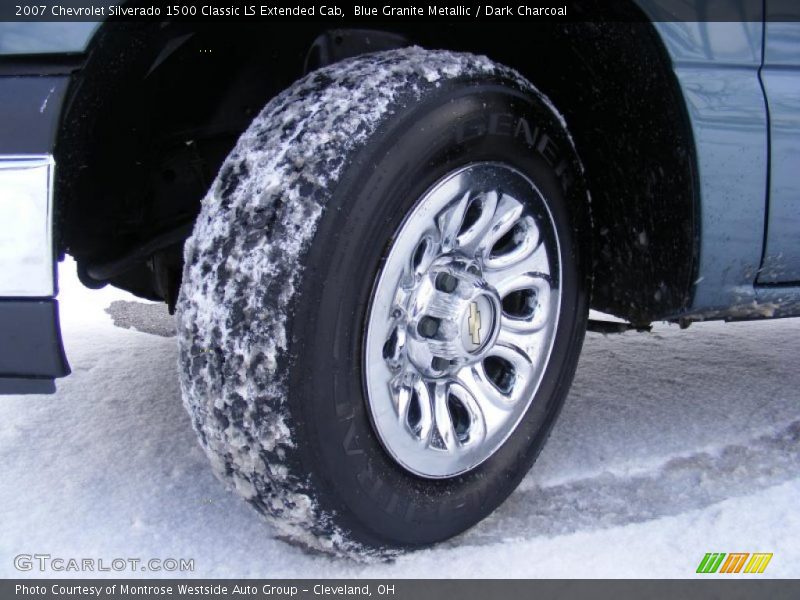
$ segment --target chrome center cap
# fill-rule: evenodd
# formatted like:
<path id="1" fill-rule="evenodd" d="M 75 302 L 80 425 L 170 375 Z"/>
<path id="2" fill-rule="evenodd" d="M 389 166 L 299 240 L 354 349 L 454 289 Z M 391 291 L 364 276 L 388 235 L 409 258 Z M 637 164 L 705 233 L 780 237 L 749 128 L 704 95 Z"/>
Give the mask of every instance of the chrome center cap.
<path id="1" fill-rule="evenodd" d="M 482 277 L 480 267 L 476 262 L 457 255 L 439 257 L 419 278 L 409 298 L 406 327 L 408 356 L 416 368 L 430 377 L 441 377 L 454 372 L 481 359 L 485 350 L 491 346 L 499 332 L 500 299 L 496 291 L 490 287 Z"/>
<path id="2" fill-rule="evenodd" d="M 495 329 L 496 311 L 492 297 L 485 293 L 479 293 L 468 303 L 468 308 L 462 316 L 461 329 L 461 341 L 465 350 L 471 354 L 479 354 L 486 346 Z"/>

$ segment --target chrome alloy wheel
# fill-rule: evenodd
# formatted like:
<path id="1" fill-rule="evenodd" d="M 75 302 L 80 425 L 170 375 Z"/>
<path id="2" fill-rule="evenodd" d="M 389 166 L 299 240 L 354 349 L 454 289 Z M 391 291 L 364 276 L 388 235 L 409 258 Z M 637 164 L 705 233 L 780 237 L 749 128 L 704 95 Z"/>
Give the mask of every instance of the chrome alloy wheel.
<path id="1" fill-rule="evenodd" d="M 395 236 L 373 292 L 366 334 L 365 371 L 368 402 L 373 423 L 384 448 L 406 469 L 424 478 L 446 478 L 468 471 L 491 457 L 512 433 L 530 405 L 549 360 L 559 316 L 560 247 L 552 216 L 538 188 L 524 175 L 506 164 L 485 162 L 468 165 L 445 176 L 418 201 Z"/>

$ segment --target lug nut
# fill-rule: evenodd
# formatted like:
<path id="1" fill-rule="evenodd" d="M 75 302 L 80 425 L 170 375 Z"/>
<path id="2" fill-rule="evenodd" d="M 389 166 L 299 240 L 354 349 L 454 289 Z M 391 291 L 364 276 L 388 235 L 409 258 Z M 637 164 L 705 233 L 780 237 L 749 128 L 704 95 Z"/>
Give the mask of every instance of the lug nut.
<path id="1" fill-rule="evenodd" d="M 451 294 L 456 288 L 458 284 L 458 279 L 452 275 L 446 272 L 441 272 L 436 276 L 435 283 L 436 290 Z"/>
<path id="2" fill-rule="evenodd" d="M 449 360 L 439 357 L 433 357 L 431 364 L 432 369 L 439 371 L 445 371 L 451 364 Z"/>
<path id="3" fill-rule="evenodd" d="M 426 338 L 433 338 L 439 332 L 440 320 L 436 318 L 428 316 L 423 316 L 419 322 L 417 328 L 419 335 Z"/>

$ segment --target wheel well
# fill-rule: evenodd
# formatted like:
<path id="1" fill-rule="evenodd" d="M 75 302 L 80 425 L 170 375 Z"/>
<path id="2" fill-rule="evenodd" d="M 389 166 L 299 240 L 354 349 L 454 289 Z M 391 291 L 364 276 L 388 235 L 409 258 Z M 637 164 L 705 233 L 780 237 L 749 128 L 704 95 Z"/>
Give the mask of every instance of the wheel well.
<path id="1" fill-rule="evenodd" d="M 234 142 L 264 104 L 302 74 L 314 40 L 324 32 L 323 26 L 283 26 L 265 36 L 263 26 L 209 27 L 178 23 L 167 26 L 117 23 L 104 25 L 91 46 L 83 69 L 73 78 L 56 147 L 59 248 L 75 256 L 86 284 L 94 283 L 91 273 L 108 273 L 104 280 L 142 296 L 173 301 L 179 282 L 182 244 L 169 236 L 196 217 L 200 201 Z M 459 24 L 437 30 L 408 26 L 390 28 L 395 38 L 424 46 L 481 53 L 519 70 L 553 100 L 566 119 L 586 171 L 593 222 L 593 307 L 639 323 L 680 314 L 690 304 L 698 244 L 698 205 L 691 128 L 668 55 L 652 25 L 643 22 L 546 24 L 538 26 L 503 23 L 502 27 Z M 380 37 L 357 31 L 363 39 L 352 51 L 380 47 Z M 133 255 L 126 268 L 114 273 L 100 268 Z M 172 242 L 159 250 L 147 245 L 155 238 Z"/>

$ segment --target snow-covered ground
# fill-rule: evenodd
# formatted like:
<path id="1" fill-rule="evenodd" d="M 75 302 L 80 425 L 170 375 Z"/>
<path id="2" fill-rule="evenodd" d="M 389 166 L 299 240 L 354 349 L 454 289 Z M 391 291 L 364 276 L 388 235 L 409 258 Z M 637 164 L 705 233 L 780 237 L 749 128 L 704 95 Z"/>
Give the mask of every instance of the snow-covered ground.
<path id="1" fill-rule="evenodd" d="M 661 324 L 650 334 L 588 335 L 571 396 L 539 461 L 518 490 L 496 513 L 465 535 L 432 549 L 407 555 L 389 564 L 367 565 L 305 553 L 278 540 L 258 515 L 212 476 L 182 406 L 177 382 L 175 341 L 166 311 L 109 288 L 94 292 L 81 288 L 74 276 L 74 263 L 61 264 L 61 312 L 66 348 L 74 374 L 59 382 L 56 396 L 0 397 L 0 577 L 21 576 L 13 567 L 14 555 L 41 553 L 67 558 L 194 558 L 196 577 L 690 577 L 706 552 L 774 552 L 764 576 L 800 578 L 800 320 L 732 324 L 702 323 L 684 331 Z M 81 574 L 30 572 L 31 576 Z"/>

